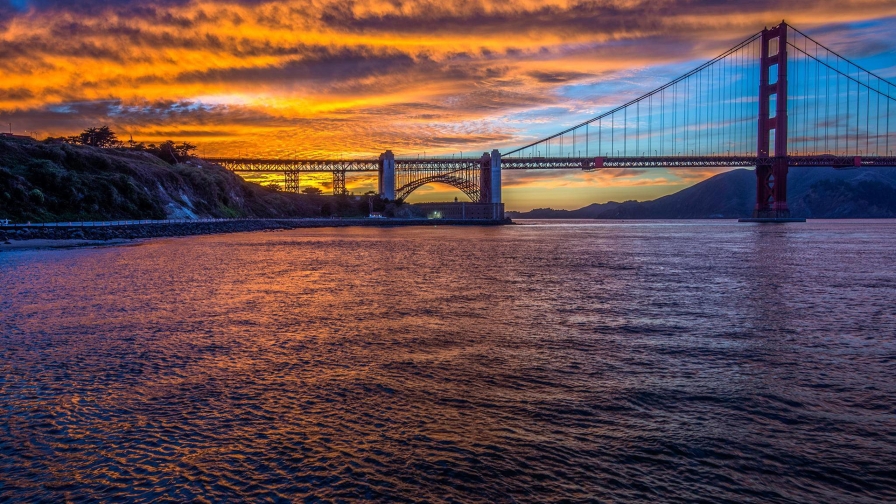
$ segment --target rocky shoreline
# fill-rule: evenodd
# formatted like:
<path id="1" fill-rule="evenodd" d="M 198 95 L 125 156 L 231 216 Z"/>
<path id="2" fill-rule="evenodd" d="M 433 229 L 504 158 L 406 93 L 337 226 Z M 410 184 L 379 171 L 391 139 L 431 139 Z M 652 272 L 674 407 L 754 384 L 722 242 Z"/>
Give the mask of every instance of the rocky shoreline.
<path id="1" fill-rule="evenodd" d="M 92 245 L 102 242 L 167 237 L 173 237 L 270 230 L 283 230 L 305 228 L 363 226 L 368 227 L 424 226 L 445 225 L 467 225 L 482 226 L 510 224 L 510 219 L 499 221 L 471 220 L 383 219 L 315 219 L 243 219 L 228 221 L 138 224 L 116 226 L 28 227 L 18 228 L 8 227 L 0 228 L 0 244 L 9 244 L 18 242 L 57 240 L 69 243 L 73 240 L 83 240 Z"/>

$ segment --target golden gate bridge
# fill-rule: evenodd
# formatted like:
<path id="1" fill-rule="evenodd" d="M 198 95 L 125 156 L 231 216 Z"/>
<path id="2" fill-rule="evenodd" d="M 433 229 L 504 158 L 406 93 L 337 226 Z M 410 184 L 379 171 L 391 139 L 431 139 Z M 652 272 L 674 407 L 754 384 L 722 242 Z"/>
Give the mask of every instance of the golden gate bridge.
<path id="1" fill-rule="evenodd" d="M 377 158 L 341 160 L 321 159 L 205 158 L 235 172 L 283 172 L 286 190 L 299 192 L 301 173 L 332 172 L 334 194 L 346 194 L 345 173 L 378 171 L 379 194 L 388 200 L 404 199 L 422 185 L 439 182 L 456 187 L 477 203 L 501 204 L 501 170 L 578 169 L 588 171 L 619 168 L 755 167 L 757 179 L 754 218 L 777 220 L 790 218 L 786 181 L 789 166 L 846 168 L 896 166 L 896 85 L 831 50 L 804 33 L 784 23 L 756 33 L 720 55 L 655 90 L 563 131 L 504 153 L 496 149 L 477 158 L 400 159 L 388 150 Z"/>

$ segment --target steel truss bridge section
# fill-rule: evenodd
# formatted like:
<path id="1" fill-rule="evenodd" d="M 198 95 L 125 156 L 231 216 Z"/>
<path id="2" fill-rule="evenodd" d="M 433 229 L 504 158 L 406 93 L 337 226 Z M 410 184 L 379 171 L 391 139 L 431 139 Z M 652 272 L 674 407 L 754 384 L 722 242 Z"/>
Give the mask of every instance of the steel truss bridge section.
<path id="1" fill-rule="evenodd" d="M 752 167 L 766 165 L 776 161 L 784 161 L 788 167 L 823 167 L 846 168 L 896 166 L 896 157 L 868 156 L 805 155 L 805 156 L 788 156 L 783 158 L 747 156 L 669 156 L 665 157 L 647 156 L 643 157 L 547 158 L 543 157 L 521 158 L 508 157 L 501 159 L 501 170 L 558 169 L 579 169 L 587 171 L 605 168 L 663 168 Z"/>
<path id="2" fill-rule="evenodd" d="M 559 158 L 536 157 L 524 158 L 505 157 L 501 159 L 501 170 L 509 170 L 581 169 L 587 171 L 605 168 L 655 168 L 718 167 L 742 167 L 755 166 L 757 157 L 749 157 L 727 156 L 685 157 L 668 156 L 670 157 L 612 157 L 578 158 L 571 157 Z"/>
<path id="3" fill-rule="evenodd" d="M 238 158 L 208 157 L 204 161 L 218 164 L 231 171 L 238 172 L 262 172 L 281 173 L 290 171 L 309 172 L 331 172 L 335 171 L 356 172 L 365 172 L 376 171 L 380 168 L 382 161 L 377 159 L 329 159 L 307 160 L 261 158 Z M 446 172 L 472 167 L 478 169 L 481 160 L 477 158 L 429 158 L 425 159 L 395 159 L 396 170 L 417 171 L 421 170 Z"/>
<path id="4" fill-rule="evenodd" d="M 877 167 L 896 167 L 896 156 L 846 156 L 824 155 L 814 155 L 810 156 L 790 156 L 786 159 L 789 167 L 804 166 L 827 167 L 842 168 Z M 763 160 L 763 162 L 768 162 L 768 160 Z"/>
<path id="5" fill-rule="evenodd" d="M 780 157 L 732 156 L 654 156 L 632 157 L 505 157 L 500 160 L 500 170 L 576 170 L 591 171 L 608 169 L 653 168 L 725 168 L 770 166 L 850 168 L 896 166 L 896 157 L 867 157 L 824 154 Z M 491 158 L 486 154 L 479 158 L 394 159 L 394 176 L 385 180 L 394 181 L 394 198 L 405 199 L 418 188 L 433 183 L 443 183 L 459 189 L 474 202 L 488 201 L 491 193 Z M 333 178 L 333 195 L 347 195 L 346 176 L 347 172 L 378 172 L 382 185 L 384 161 L 367 159 L 313 160 L 209 158 L 205 160 L 217 163 L 234 172 L 264 172 L 283 173 L 285 177 L 285 191 L 299 192 L 301 173 L 331 173 Z"/>
<path id="6" fill-rule="evenodd" d="M 715 167 L 752 167 L 772 163 L 777 158 L 749 156 L 678 156 L 656 157 L 646 156 L 642 157 L 602 157 L 590 158 L 568 157 L 557 158 L 537 157 L 505 157 L 501 159 L 501 170 L 526 170 L 571 169 L 591 170 L 603 168 L 692 168 Z M 379 170 L 380 161 L 367 159 L 298 161 L 294 160 L 218 158 L 205 158 L 205 161 L 216 163 L 233 172 L 268 172 L 275 173 L 298 172 L 370 172 Z M 477 181 L 482 159 L 474 158 L 431 158 L 416 160 L 395 159 L 397 186 L 401 187 L 415 180 L 440 176 Z M 785 157 L 787 165 L 793 167 L 877 167 L 896 166 L 896 157 L 882 156 L 794 155 Z"/>
<path id="7" fill-rule="evenodd" d="M 306 160 L 259 158 L 234 158 L 210 157 L 203 160 L 218 164 L 231 171 L 238 172 L 259 172 L 280 173 L 293 171 L 300 172 L 334 172 L 338 171 L 349 172 L 362 172 L 377 171 L 381 162 L 377 159 L 323 160 Z"/>

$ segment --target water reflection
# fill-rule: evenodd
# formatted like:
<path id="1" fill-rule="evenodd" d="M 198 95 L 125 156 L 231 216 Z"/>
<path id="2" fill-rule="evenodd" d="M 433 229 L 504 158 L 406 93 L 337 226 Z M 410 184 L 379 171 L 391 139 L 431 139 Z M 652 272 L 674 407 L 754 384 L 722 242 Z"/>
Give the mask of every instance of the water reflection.
<path id="1" fill-rule="evenodd" d="M 3 254 L 0 288 L 0 500 L 201 500 L 330 499 L 502 501 L 589 500 L 642 501 L 667 500 L 850 501 L 894 499 L 896 451 L 894 364 L 896 224 L 881 221 L 768 227 L 722 223 L 547 223 L 499 228 L 427 228 L 310 230 L 158 240 L 135 247 Z"/>

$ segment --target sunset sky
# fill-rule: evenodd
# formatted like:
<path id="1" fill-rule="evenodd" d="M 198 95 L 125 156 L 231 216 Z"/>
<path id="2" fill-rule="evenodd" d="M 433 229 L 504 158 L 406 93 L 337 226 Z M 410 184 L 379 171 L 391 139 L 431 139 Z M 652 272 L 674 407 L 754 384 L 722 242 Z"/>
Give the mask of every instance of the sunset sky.
<path id="1" fill-rule="evenodd" d="M 834 50 L 892 81 L 896 75 L 896 3 L 891 0 L 756 2 L 711 1 L 681 2 L 610 0 L 596 2 L 551 0 L 458 1 L 436 0 L 267 2 L 255 0 L 227 2 L 183 1 L 45 1 L 3 0 L 0 4 L 0 124 L 37 137 L 71 135 L 87 127 L 107 124 L 123 138 L 149 142 L 190 140 L 206 156 L 231 155 L 285 157 L 374 156 L 389 148 L 399 155 L 471 155 L 496 148 L 506 151 L 586 119 L 662 84 L 761 29 L 785 19 Z M 506 208 L 524 210 L 536 207 L 573 208 L 607 200 L 650 199 L 684 188 L 718 171 L 654 170 L 647 173 L 528 172 L 504 174 Z M 418 189 L 411 200 L 445 200 L 463 194 L 443 185 Z M 361 193 L 377 186 L 371 175 L 349 178 L 349 189 Z"/>

